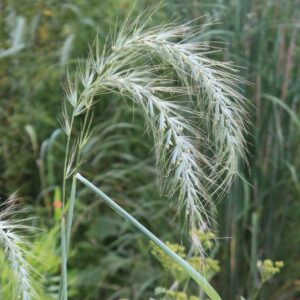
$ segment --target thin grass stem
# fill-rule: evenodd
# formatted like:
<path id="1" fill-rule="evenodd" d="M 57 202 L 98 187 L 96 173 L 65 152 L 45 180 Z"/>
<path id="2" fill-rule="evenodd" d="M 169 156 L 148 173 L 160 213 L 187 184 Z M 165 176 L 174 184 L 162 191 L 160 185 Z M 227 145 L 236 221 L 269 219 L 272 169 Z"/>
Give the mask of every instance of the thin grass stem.
<path id="1" fill-rule="evenodd" d="M 73 177 L 71 191 L 70 201 L 70 205 L 68 211 L 67 218 L 67 222 L 66 241 L 66 257 L 68 254 L 70 242 L 70 238 L 72 225 L 73 219 L 74 210 L 76 193 L 76 185 L 77 181 L 74 175 Z"/>
<path id="2" fill-rule="evenodd" d="M 66 252 L 67 254 L 66 247 L 66 227 L 65 218 L 63 215 L 61 222 L 61 247 L 62 267 L 62 276 L 60 286 L 60 292 L 59 299 L 62 300 L 66 300 L 68 299 L 68 295 L 67 290 L 68 292 L 67 285 L 67 257 Z"/>

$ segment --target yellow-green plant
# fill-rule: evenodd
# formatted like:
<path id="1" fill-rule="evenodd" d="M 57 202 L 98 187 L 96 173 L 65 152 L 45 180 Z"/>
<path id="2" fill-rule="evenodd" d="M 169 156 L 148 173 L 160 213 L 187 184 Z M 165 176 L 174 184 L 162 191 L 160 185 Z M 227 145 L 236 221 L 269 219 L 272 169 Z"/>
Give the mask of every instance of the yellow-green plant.
<path id="1" fill-rule="evenodd" d="M 277 261 L 273 262 L 272 260 L 268 259 L 265 260 L 257 262 L 257 267 L 259 271 L 261 278 L 262 283 L 264 283 L 271 279 L 275 274 L 279 273 L 281 269 L 284 265 L 283 261 Z"/>
<path id="2" fill-rule="evenodd" d="M 273 262 L 273 261 L 269 259 L 262 260 L 264 261 L 259 260 L 257 263 L 257 268 L 260 275 L 260 279 L 259 284 L 254 293 L 249 299 L 253 300 L 257 299 L 262 288 L 264 284 L 271 280 L 275 275 L 279 273 L 284 266 L 284 262 L 282 261 L 277 261 Z"/>
<path id="3" fill-rule="evenodd" d="M 161 287 L 156 288 L 155 295 L 161 297 L 158 299 L 172 300 L 172 299 L 176 300 L 185 299 L 189 300 L 195 298 L 200 299 L 193 295 L 189 296 L 187 293 L 178 290 L 181 284 L 188 282 L 189 277 L 184 270 L 168 257 L 164 251 L 163 251 L 153 243 L 150 244 L 152 248 L 151 253 L 156 257 L 166 271 L 170 274 L 175 281 L 170 289 L 168 289 Z M 187 255 L 184 247 L 178 244 L 173 244 L 166 241 L 166 245 L 173 251 L 182 258 L 186 260 L 193 268 L 202 274 L 204 274 L 206 279 L 209 280 L 217 273 L 220 272 L 219 261 L 212 257 L 205 257 L 201 255 L 195 251 L 190 251 Z M 214 245 L 213 239 L 215 235 L 211 232 L 206 232 L 205 234 L 199 231 L 194 233 L 200 235 L 202 244 L 207 246 L 206 250 L 212 250 Z M 202 296 L 201 290 L 200 295 Z"/>

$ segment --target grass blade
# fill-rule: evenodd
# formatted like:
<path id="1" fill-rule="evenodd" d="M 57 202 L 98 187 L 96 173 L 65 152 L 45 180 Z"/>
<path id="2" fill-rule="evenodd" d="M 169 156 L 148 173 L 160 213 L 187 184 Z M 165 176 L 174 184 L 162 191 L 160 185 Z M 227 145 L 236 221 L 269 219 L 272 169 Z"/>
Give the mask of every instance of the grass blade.
<path id="1" fill-rule="evenodd" d="M 300 122 L 298 117 L 296 113 L 284 102 L 281 99 L 271 95 L 267 94 L 263 94 L 263 97 L 271 101 L 275 104 L 281 107 L 282 108 L 289 114 L 291 121 L 293 121 L 296 126 L 300 129 Z"/>
<path id="2" fill-rule="evenodd" d="M 80 174 L 78 172 L 75 177 L 96 194 L 109 206 L 120 215 L 132 224 L 144 234 L 148 238 L 153 242 L 169 256 L 173 260 L 184 269 L 189 276 L 195 280 L 195 281 L 207 295 L 212 300 L 221 300 L 221 298 L 218 294 L 204 277 L 200 274 L 184 260 L 163 243 L 162 241 L 146 228 L 131 215 L 127 212 L 104 193 L 100 190 L 88 180 Z"/>

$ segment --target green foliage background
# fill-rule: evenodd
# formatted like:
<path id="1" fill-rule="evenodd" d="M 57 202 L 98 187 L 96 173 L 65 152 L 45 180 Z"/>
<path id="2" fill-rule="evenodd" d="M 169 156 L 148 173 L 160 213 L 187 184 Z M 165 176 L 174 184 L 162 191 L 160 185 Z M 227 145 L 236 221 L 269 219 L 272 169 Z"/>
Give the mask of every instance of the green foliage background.
<path id="1" fill-rule="evenodd" d="M 197 38 L 214 42 L 221 41 L 222 52 L 215 55 L 218 59 L 230 60 L 241 67 L 240 72 L 250 83 L 241 88 L 251 104 L 249 110 L 248 158 L 248 165 L 240 164 L 241 178 L 236 179 L 228 197 L 219 203 L 216 230 L 220 238 L 217 256 L 220 262 L 221 272 L 213 278 L 213 284 L 225 299 L 239 299 L 240 295 L 252 295 L 258 280 L 256 262 L 260 259 L 268 258 L 285 261 L 285 269 L 261 292 L 261 299 L 298 299 L 300 294 L 299 235 L 300 218 L 299 147 L 300 127 L 299 112 L 300 72 L 299 37 L 300 3 L 296 0 L 213 0 L 209 1 L 191 0 L 166 0 L 153 19 L 154 25 L 176 17 L 180 23 L 200 17 L 196 22 L 218 21 Z M 128 13 L 131 1 L 127 0 L 54 1 L 46 0 L 29 1 L 5 0 L 0 2 L 0 190 L 2 200 L 17 189 L 31 214 L 38 217 L 31 224 L 51 232 L 55 231 L 59 217 L 57 209 L 53 208 L 53 202 L 59 199 L 65 139 L 60 130 L 59 118 L 64 95 L 62 85 L 66 79 L 67 67 L 72 74 L 77 61 L 86 57 L 91 43 L 98 32 L 102 45 L 121 23 Z M 109 96 L 99 102 L 96 111 L 95 131 L 91 146 L 84 154 L 86 162 L 84 172 L 96 178 L 95 183 L 125 207 L 137 218 L 164 240 L 187 243 L 180 218 L 174 219 L 176 209 L 159 193 L 156 182 L 156 171 L 151 139 L 144 132 L 143 118 L 138 108 L 132 110 L 123 102 Z M 155 287 L 168 283 L 159 265 L 151 255 L 147 241 L 85 189 L 81 189 L 77 200 L 72 238 L 72 250 L 69 264 L 71 299 L 149 299 Z M 49 270 L 41 270 L 52 278 L 50 282 L 54 291 L 59 271 L 59 263 L 53 258 Z M 153 0 L 140 0 L 135 7 L 134 14 L 158 3 Z M 58 241 L 52 233 L 53 245 L 59 245 Z"/>

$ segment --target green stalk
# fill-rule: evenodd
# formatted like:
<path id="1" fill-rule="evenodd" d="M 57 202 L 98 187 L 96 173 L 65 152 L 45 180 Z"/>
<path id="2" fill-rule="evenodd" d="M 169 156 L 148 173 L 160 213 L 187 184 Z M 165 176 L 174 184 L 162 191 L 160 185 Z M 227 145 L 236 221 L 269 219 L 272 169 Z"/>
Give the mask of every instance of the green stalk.
<path id="1" fill-rule="evenodd" d="M 256 276 L 257 270 L 256 272 L 257 266 L 257 243 L 258 239 L 259 219 L 259 215 L 257 212 L 253 212 L 252 215 L 252 224 L 251 229 L 252 233 L 251 242 L 251 265 L 250 269 L 252 281 L 251 283 L 252 287 L 252 294 L 254 293 L 255 295 L 255 284 Z"/>
<path id="2" fill-rule="evenodd" d="M 76 186 L 77 180 L 75 176 L 73 176 L 72 185 L 71 190 L 70 203 L 68 210 L 67 218 L 67 222 L 66 241 L 66 256 L 67 258 L 68 254 L 70 242 L 71 229 L 73 220 L 73 215 L 75 203 L 76 190 Z"/>
<path id="3" fill-rule="evenodd" d="M 88 180 L 81 175 L 82 174 L 77 173 L 75 177 L 96 194 L 103 199 L 106 204 L 132 224 L 144 234 L 148 238 L 153 242 L 167 255 L 176 263 L 182 267 L 189 276 L 195 280 L 195 281 L 207 295 L 212 300 L 221 300 L 221 298 L 218 294 L 204 277 L 200 274 L 184 260 L 175 253 L 168 247 L 158 238 L 151 232 L 146 228 L 131 215 L 127 212 L 104 193 L 100 190 Z"/>
<path id="4" fill-rule="evenodd" d="M 69 202 L 70 204 L 68 209 L 67 218 L 67 225 L 65 221 L 65 216 L 62 217 L 61 228 L 61 250 L 62 272 L 60 282 L 59 299 L 67 300 L 67 262 L 70 242 L 70 238 L 73 219 L 73 215 L 75 203 L 76 189 L 76 185 L 77 181 L 74 175 L 73 177 L 70 198 Z M 71 119 L 70 124 L 70 133 L 67 139 L 66 150 L 64 164 L 63 176 L 62 193 L 62 210 L 64 214 L 66 204 L 66 186 L 67 178 L 66 174 L 68 161 L 69 157 L 69 153 L 71 141 L 71 135 L 75 117 L 75 110 L 73 110 Z M 82 133 L 84 136 L 87 125 L 89 127 L 87 124 L 89 113 L 89 109 L 85 115 L 83 128 Z M 80 149 L 77 154 L 75 169 L 77 169 L 79 165 L 80 157 Z M 83 97 L 84 93 L 80 96 L 80 100 Z"/>
<path id="5" fill-rule="evenodd" d="M 62 275 L 60 284 L 60 288 L 59 299 L 62 300 L 66 300 L 68 299 L 67 292 L 67 264 L 66 245 L 66 241 L 65 220 L 65 216 L 63 216 L 61 222 L 61 245 L 62 265 Z"/>
<path id="6" fill-rule="evenodd" d="M 68 134 L 66 149 L 64 164 L 63 176 L 62 193 L 62 207 L 64 210 L 66 199 L 66 182 L 67 178 L 66 177 L 66 173 L 68 161 L 69 150 L 70 146 L 71 138 L 71 132 L 70 132 L 69 136 Z M 74 111 L 72 114 L 70 125 L 71 130 L 72 131 L 73 124 L 74 120 Z"/>
<path id="7" fill-rule="evenodd" d="M 254 293 L 254 294 L 251 298 L 251 300 L 256 300 L 257 299 L 260 292 L 262 288 L 263 284 L 263 282 L 261 282 L 258 287 Z"/>
<path id="8" fill-rule="evenodd" d="M 71 139 L 71 132 L 69 133 L 67 140 L 66 151 L 65 155 L 63 175 L 62 192 L 62 214 L 63 214 L 61 222 L 61 266 L 62 268 L 60 281 L 59 298 L 61 300 L 67 300 L 67 252 L 68 246 L 66 242 L 67 238 L 66 237 L 66 225 L 64 213 L 66 198 L 66 183 L 67 179 L 66 174 L 68 159 L 70 145 Z M 74 112 L 73 110 L 70 125 L 71 130 L 72 131 L 73 124 L 74 120 Z M 72 187 L 73 189 L 73 184 Z"/>
<path id="9" fill-rule="evenodd" d="M 72 225 L 73 219 L 73 215 L 75 203 L 76 191 L 76 186 L 77 180 L 75 176 L 73 176 L 72 183 L 71 192 L 67 217 L 67 221 L 66 240 L 66 255 L 68 258 L 68 254 L 70 242 L 70 238 Z M 85 134 L 88 134 L 89 126 L 87 123 L 89 115 L 90 110 L 87 110 L 86 114 L 85 115 L 84 122 L 82 130 L 82 136 L 83 138 Z M 75 168 L 76 169 L 79 167 L 80 157 L 81 152 L 80 151 L 81 144 L 80 144 L 77 156 Z"/>

